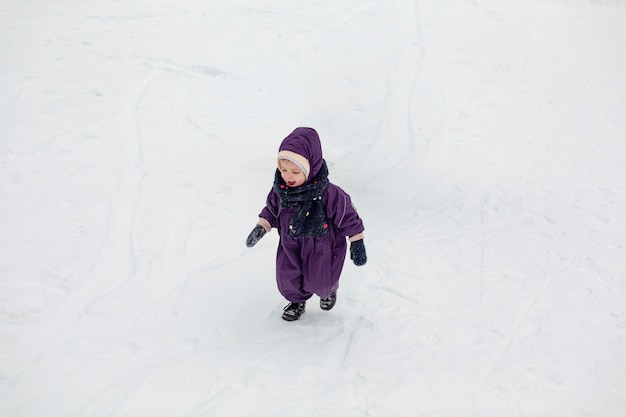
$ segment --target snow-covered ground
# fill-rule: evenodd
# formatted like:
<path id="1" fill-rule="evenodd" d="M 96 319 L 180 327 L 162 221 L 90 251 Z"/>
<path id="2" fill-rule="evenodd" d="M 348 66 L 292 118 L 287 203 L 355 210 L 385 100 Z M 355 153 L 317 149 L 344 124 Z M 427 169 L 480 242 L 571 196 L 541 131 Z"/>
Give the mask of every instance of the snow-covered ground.
<path id="1" fill-rule="evenodd" d="M 626 5 L 623 1 L 561 0 L 309 0 L 129 0 L 4 0 L 0 6 L 0 413 L 4 417 L 135 417 L 276 416 L 622 417 L 626 411 Z M 369 264 L 360 268 L 346 262 L 337 307 L 326 313 L 312 299 L 301 321 L 289 323 L 280 319 L 284 302 L 274 285 L 275 232 L 249 250 L 244 243 L 271 185 L 278 144 L 296 126 L 315 126 L 322 138 L 332 180 L 351 194 L 365 222 Z"/>

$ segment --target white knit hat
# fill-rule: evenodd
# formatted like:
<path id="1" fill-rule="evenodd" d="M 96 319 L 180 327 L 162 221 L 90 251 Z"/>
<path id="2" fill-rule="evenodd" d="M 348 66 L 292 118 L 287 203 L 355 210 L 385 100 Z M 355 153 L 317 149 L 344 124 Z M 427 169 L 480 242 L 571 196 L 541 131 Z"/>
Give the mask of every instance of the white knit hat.
<path id="1" fill-rule="evenodd" d="M 298 166 L 302 171 L 307 179 L 308 179 L 310 171 L 310 164 L 308 160 L 303 156 L 294 152 L 286 150 L 281 150 L 278 154 L 278 163 L 280 169 L 280 160 L 283 159 L 292 162 Z"/>

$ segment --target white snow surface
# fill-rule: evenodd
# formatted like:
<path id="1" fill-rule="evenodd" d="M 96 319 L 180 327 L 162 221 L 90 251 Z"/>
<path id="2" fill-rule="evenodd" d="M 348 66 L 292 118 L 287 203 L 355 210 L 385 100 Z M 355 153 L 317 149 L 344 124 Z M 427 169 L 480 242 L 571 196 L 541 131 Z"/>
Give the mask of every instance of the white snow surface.
<path id="1" fill-rule="evenodd" d="M 626 410 L 626 1 L 576 0 L 310 0 L 128 0 L 4 0 L 0 8 L 0 415 L 4 417 L 404 416 L 451 417 L 622 417 Z M 274 257 L 278 239 L 274 231 L 249 250 L 244 244 L 271 187 L 279 142 L 297 126 L 313 126 L 320 133 L 332 181 L 350 193 L 365 223 L 368 264 L 358 268 L 347 259 L 335 309 L 325 313 L 314 296 L 300 321 L 289 323 L 280 318 L 285 301 L 275 287 Z"/>

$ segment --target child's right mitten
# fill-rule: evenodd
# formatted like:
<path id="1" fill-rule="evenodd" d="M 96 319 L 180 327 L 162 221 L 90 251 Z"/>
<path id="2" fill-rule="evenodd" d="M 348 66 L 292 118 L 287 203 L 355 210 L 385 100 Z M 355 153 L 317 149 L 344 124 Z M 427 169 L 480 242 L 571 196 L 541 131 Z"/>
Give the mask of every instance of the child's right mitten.
<path id="1" fill-rule="evenodd" d="M 360 266 L 364 265 L 366 263 L 367 259 L 365 247 L 363 239 L 354 241 L 350 243 L 350 257 L 353 261 L 355 265 Z"/>
<path id="2" fill-rule="evenodd" d="M 246 246 L 249 247 L 253 247 L 266 233 L 266 232 L 265 228 L 260 225 L 257 225 L 251 232 L 248 237 L 246 241 Z"/>

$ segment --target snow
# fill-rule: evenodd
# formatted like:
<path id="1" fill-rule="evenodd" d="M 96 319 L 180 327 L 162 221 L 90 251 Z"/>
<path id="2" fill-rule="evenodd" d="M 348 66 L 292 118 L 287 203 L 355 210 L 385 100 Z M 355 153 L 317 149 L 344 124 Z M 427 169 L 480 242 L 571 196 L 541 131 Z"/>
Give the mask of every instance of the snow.
<path id="1" fill-rule="evenodd" d="M 500 417 L 505 416 L 624 416 L 626 404 L 626 4 L 618 0 L 557 0 L 357 1 L 217 0 L 41 1 L 4 1 L 0 16 L 0 415 L 9 417 L 398 416 Z M 320 132 L 332 180 L 350 193 L 366 225 L 367 266 L 345 265 L 336 308 L 324 313 L 312 298 L 301 321 L 289 323 L 280 319 L 285 302 L 274 286 L 275 231 L 250 250 L 244 244 L 271 185 L 279 141 L 297 126 L 313 126 Z"/>

